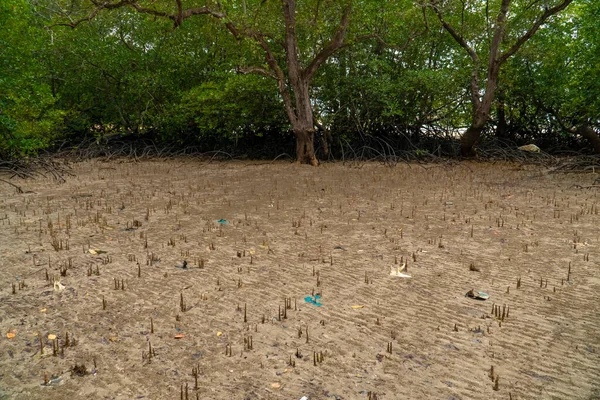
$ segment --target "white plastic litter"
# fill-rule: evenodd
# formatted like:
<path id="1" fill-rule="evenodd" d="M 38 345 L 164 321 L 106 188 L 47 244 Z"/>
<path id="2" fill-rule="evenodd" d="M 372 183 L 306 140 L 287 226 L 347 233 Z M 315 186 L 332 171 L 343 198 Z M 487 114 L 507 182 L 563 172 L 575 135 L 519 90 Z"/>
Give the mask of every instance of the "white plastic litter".
<path id="1" fill-rule="evenodd" d="M 392 276 L 404 278 L 411 278 L 411 276 L 403 272 L 406 270 L 406 263 L 405 263 L 400 266 L 392 266 L 391 269 L 390 275 Z"/>
<path id="2" fill-rule="evenodd" d="M 57 292 L 62 292 L 65 288 L 65 286 L 60 283 L 60 279 L 56 279 L 55 277 L 54 284 L 54 290 Z"/>

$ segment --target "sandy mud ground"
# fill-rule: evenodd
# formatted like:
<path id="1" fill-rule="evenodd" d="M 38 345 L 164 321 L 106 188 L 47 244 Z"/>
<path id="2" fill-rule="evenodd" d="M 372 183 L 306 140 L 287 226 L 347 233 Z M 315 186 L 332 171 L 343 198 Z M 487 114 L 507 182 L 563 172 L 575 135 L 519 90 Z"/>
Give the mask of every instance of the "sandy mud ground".
<path id="1" fill-rule="evenodd" d="M 506 164 L 402 165 L 392 168 L 367 163 L 358 169 L 334 163 L 315 168 L 279 163 L 209 163 L 177 160 L 158 162 L 87 162 L 76 165 L 64 184 L 44 179 L 19 181 L 26 193 L 17 194 L 12 187 L 0 183 L 0 399 L 299 399 L 553 399 L 600 399 L 600 225 L 598 188 L 581 189 L 598 177 L 592 174 L 550 174 L 542 168 Z M 464 296 L 471 289 L 489 294 L 487 301 Z"/>

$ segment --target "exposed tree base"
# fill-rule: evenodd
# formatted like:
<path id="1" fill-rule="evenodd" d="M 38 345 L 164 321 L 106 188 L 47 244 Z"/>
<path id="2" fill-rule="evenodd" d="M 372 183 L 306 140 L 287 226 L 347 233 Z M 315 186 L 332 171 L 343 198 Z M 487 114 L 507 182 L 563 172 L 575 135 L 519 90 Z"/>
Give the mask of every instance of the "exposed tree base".
<path id="1" fill-rule="evenodd" d="M 314 156 L 311 158 L 306 157 L 302 158 L 297 158 L 295 163 L 298 164 L 307 164 L 313 166 L 319 166 L 319 162 L 315 156 Z"/>
<path id="2" fill-rule="evenodd" d="M 460 148 L 461 156 L 467 158 L 472 158 L 476 157 L 476 153 L 474 147 L 478 140 L 483 130 L 483 126 L 471 125 L 463 135 L 460 142 Z"/>
<path id="3" fill-rule="evenodd" d="M 474 147 L 470 146 L 463 146 L 461 143 L 460 152 L 462 157 L 465 158 L 475 158 L 477 155 L 475 151 Z"/>
<path id="4" fill-rule="evenodd" d="M 319 163 L 315 155 L 314 148 L 314 130 L 310 129 L 299 129 L 294 131 L 296 138 L 296 159 L 298 163 L 307 164 L 318 167 Z"/>
<path id="5" fill-rule="evenodd" d="M 315 167 L 320 165 L 317 159 L 315 158 L 314 160 L 310 161 L 301 162 L 297 160 L 296 160 L 295 164 L 298 165 L 310 165 Z"/>

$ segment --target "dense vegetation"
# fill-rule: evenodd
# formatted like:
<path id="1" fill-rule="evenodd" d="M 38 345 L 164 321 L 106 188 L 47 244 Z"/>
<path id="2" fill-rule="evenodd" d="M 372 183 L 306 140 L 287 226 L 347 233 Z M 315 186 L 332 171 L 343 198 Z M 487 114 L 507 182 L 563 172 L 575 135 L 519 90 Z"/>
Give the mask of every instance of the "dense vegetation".
<path id="1" fill-rule="evenodd" d="M 73 146 L 83 141 L 150 140 L 161 145 L 186 146 L 206 151 L 217 149 L 257 157 L 286 153 L 316 165 L 316 158 L 341 157 L 350 152 L 372 153 L 410 151 L 420 154 L 474 155 L 476 147 L 492 142 L 513 146 L 533 142 L 547 152 L 583 151 L 600 153 L 600 12 L 598 0 L 439 0 L 409 1 L 259 0 L 185 1 L 4 0 L 0 4 L 0 159 L 23 158 L 66 144 Z"/>

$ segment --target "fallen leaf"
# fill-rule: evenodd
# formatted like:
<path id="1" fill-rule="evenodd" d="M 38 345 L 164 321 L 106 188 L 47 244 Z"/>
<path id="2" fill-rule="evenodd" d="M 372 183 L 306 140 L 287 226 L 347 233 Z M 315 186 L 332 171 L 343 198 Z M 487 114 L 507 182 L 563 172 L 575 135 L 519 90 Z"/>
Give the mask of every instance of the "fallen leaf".
<path id="1" fill-rule="evenodd" d="M 271 386 L 272 388 L 279 389 L 281 386 L 281 384 L 276 382 L 277 383 L 272 383 Z"/>
<path id="2" fill-rule="evenodd" d="M 173 337 L 176 339 L 180 339 L 185 337 L 185 335 L 183 334 L 178 334 Z"/>
<path id="3" fill-rule="evenodd" d="M 48 340 L 54 340 L 56 339 L 56 335 L 54 334 L 49 334 L 48 336 Z"/>
<path id="4" fill-rule="evenodd" d="M 116 336 L 111 336 L 110 338 L 109 336 L 109 341 L 114 342 L 118 341 L 118 337 Z"/>
<path id="5" fill-rule="evenodd" d="M 217 331 L 217 335 L 216 333 L 217 337 L 223 336 L 222 335 L 223 333 L 219 331 L 218 333 Z"/>
<path id="6" fill-rule="evenodd" d="M 360 309 L 364 308 L 364 305 L 355 305 L 351 306 L 353 309 Z"/>
<path id="7" fill-rule="evenodd" d="M 88 251 L 90 252 L 88 253 L 95 255 L 107 253 L 108 252 L 98 249 L 91 249 L 91 247 Z M 109 240 L 111 240 L 110 237 Z"/>

